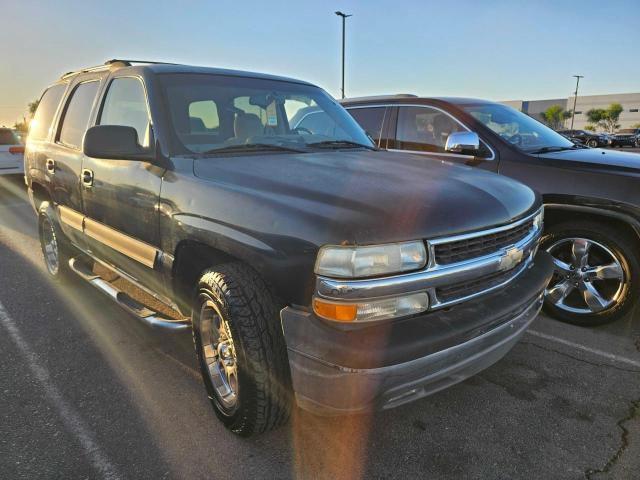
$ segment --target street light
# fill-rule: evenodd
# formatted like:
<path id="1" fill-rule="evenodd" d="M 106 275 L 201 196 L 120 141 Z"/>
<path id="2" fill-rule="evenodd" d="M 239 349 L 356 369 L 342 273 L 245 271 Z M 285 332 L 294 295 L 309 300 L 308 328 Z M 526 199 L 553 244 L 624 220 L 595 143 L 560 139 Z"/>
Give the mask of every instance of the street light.
<path id="1" fill-rule="evenodd" d="M 584 76 L 578 75 L 574 75 L 572 76 L 576 78 L 576 89 L 574 95 L 574 104 L 572 112 L 571 126 L 571 130 L 573 130 L 575 114 L 576 105 L 577 101 L 578 88 L 580 79 L 585 77 Z"/>
<path id="2" fill-rule="evenodd" d="M 336 11 L 335 14 L 342 17 L 342 83 L 341 90 L 343 100 L 345 97 L 345 24 L 346 18 L 353 16 L 353 15 L 344 13 L 340 11 Z"/>

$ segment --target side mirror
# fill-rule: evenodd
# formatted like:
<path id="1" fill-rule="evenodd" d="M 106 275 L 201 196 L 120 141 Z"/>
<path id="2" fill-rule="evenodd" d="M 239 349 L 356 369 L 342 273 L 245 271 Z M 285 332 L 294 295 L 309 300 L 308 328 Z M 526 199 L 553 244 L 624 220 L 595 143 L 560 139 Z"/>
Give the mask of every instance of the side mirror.
<path id="1" fill-rule="evenodd" d="M 139 145 L 137 131 L 132 127 L 128 126 L 106 125 L 100 125 L 89 128 L 85 135 L 83 146 L 83 151 L 85 155 L 95 158 L 121 160 L 128 160 L 154 162 L 155 156 L 152 148 L 145 148 Z"/>
<path id="2" fill-rule="evenodd" d="M 465 131 L 463 132 L 456 132 L 450 133 L 446 141 L 445 150 L 447 152 L 465 155 L 478 156 L 480 152 L 480 140 L 477 133 Z"/>

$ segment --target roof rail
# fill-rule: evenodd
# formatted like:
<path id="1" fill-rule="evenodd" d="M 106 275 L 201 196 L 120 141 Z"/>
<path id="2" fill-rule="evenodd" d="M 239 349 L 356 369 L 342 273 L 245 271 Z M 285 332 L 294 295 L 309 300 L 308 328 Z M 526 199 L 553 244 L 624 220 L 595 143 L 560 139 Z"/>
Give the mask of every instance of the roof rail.
<path id="1" fill-rule="evenodd" d="M 402 98 L 417 98 L 418 96 L 414 94 L 400 93 L 401 94 L 381 95 L 372 96 L 352 97 L 343 99 L 338 101 L 366 101 L 375 100 L 379 101 L 395 99 Z"/>
<path id="2" fill-rule="evenodd" d="M 140 60 L 111 59 L 110 59 L 103 63 L 104 64 L 91 67 L 87 67 L 79 70 L 68 72 L 62 75 L 60 79 L 64 79 L 77 74 L 83 73 L 103 70 L 107 70 L 116 65 L 122 67 L 132 66 L 134 64 L 157 64 L 176 65 L 173 63 L 152 61 Z"/>

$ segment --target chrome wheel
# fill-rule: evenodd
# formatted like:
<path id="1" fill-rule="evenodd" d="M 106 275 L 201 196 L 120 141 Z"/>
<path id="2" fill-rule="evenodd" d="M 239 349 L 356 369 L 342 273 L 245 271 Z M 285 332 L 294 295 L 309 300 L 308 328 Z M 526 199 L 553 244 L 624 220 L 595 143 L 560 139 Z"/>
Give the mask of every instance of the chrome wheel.
<path id="1" fill-rule="evenodd" d="M 602 312 L 614 306 L 623 296 L 628 276 L 623 267 L 623 262 L 610 249 L 595 241 L 583 238 L 564 238 L 552 244 L 547 250 L 552 256 L 554 263 L 554 276 L 545 293 L 546 300 L 559 309 L 576 314 L 592 314 Z"/>
<path id="2" fill-rule="evenodd" d="M 207 372 L 218 401 L 228 415 L 232 414 L 237 406 L 238 384 L 237 359 L 232 337 L 228 323 L 214 302 L 207 299 L 203 304 L 200 312 L 202 357 L 206 363 Z"/>
<path id="3" fill-rule="evenodd" d="M 59 270 L 59 254 L 57 238 L 52 224 L 47 218 L 43 218 L 40 227 L 41 229 L 40 233 L 41 245 L 44 257 L 45 263 L 49 272 L 53 275 L 57 274 Z"/>

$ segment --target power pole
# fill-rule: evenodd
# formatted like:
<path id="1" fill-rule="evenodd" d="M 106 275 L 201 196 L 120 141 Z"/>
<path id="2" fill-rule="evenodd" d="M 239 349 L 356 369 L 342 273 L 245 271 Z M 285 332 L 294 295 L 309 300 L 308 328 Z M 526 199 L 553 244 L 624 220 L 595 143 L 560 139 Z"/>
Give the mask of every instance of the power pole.
<path id="1" fill-rule="evenodd" d="M 574 103 L 572 112 L 571 127 L 570 129 L 573 130 L 575 114 L 577 99 L 578 92 L 579 82 L 581 78 L 584 78 L 584 76 L 578 75 L 574 75 L 572 76 L 576 78 L 576 89 L 574 95 Z"/>
<path id="2" fill-rule="evenodd" d="M 335 14 L 342 17 L 342 77 L 341 90 L 342 98 L 345 99 L 345 30 L 346 18 L 353 16 L 353 15 L 344 13 L 340 11 L 336 11 Z"/>

